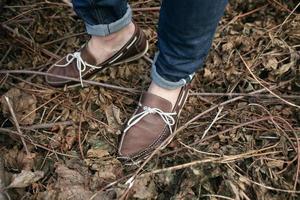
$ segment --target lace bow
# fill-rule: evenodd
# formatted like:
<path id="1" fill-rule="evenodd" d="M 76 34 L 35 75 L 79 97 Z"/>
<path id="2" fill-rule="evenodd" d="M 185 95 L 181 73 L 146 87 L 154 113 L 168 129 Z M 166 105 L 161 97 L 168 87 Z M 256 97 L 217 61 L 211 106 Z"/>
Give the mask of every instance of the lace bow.
<path id="1" fill-rule="evenodd" d="M 95 69 L 99 69 L 103 67 L 101 66 L 96 66 L 89 64 L 82 59 L 81 54 L 80 52 L 75 52 L 67 55 L 66 58 L 67 63 L 62 65 L 56 64 L 55 66 L 61 67 L 65 67 L 69 65 L 71 63 L 76 59 L 76 66 L 79 72 L 79 77 L 82 88 L 83 86 L 82 74 L 86 69 L 88 67 L 89 67 L 94 70 Z"/>
<path id="2" fill-rule="evenodd" d="M 136 124 L 143 118 L 147 115 L 150 114 L 158 114 L 168 126 L 170 130 L 171 134 L 172 132 L 172 127 L 175 123 L 175 119 L 174 119 L 173 115 L 177 115 L 176 114 L 175 112 L 171 113 L 165 112 L 160 109 L 156 108 L 151 108 L 147 106 L 143 106 L 143 111 L 135 115 L 129 120 L 127 124 L 127 128 L 124 131 L 125 134 L 130 128 Z"/>

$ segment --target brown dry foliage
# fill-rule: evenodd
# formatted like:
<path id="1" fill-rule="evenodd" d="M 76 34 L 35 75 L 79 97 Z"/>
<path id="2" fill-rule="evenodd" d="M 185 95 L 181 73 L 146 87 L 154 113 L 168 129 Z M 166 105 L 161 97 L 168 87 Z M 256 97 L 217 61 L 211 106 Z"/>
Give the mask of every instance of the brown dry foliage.
<path id="1" fill-rule="evenodd" d="M 117 143 L 123 124 L 131 116 L 140 94 L 90 85 L 84 88 L 55 89 L 45 85 L 43 77 L 30 74 L 11 74 L 7 77 L 0 76 L 1 95 L 8 95 L 11 100 L 31 154 L 26 155 L 12 122 L 5 102 L 1 100 L 0 161 L 0 199 L 45 199 L 49 200 L 62 199 L 118 199 L 123 195 L 127 187 L 125 183 L 135 170 L 122 165 L 116 158 Z M 300 199 L 298 154 L 300 129 L 300 114 L 299 109 L 285 103 L 280 99 L 264 91 L 258 95 L 250 95 L 225 105 L 218 116 L 217 120 L 212 124 L 217 113 L 216 109 L 194 121 L 181 131 L 169 147 L 154 157 L 149 163 L 128 193 L 128 199 L 241 199 L 273 200 L 278 199 Z M 193 82 L 193 93 L 189 98 L 179 123 L 183 125 L 192 118 L 214 106 L 240 95 L 261 89 L 263 85 L 293 104 L 300 105 L 300 15 L 299 8 L 292 12 L 297 5 L 298 1 L 268 0 L 257 1 L 231 0 L 219 26 L 209 55 L 205 63 L 206 68 L 198 73 Z M 16 0 L 0 2 L 1 20 L 0 33 L 0 69 L 17 70 L 21 69 L 43 71 L 55 61 L 54 55 L 62 56 L 79 48 L 87 39 L 82 21 L 77 18 L 70 7 L 62 1 L 50 1 Z M 133 89 L 140 91 L 146 89 L 150 81 L 149 74 L 150 64 L 145 58 L 138 61 L 104 71 L 97 76 L 95 81 Z M 156 29 L 158 18 L 157 9 L 147 9 L 161 5 L 159 1 L 131 0 L 135 20 L 144 30 L 150 42 L 150 50 L 146 56 L 152 58 L 156 49 L 157 36 Z M 70 120 L 74 122 L 71 126 L 62 125 L 44 126 L 47 124 Z M 249 66 L 255 78 L 247 70 L 245 63 Z M 206 136 L 201 140 L 203 133 L 209 126 Z M 15 189 L 14 184 L 22 187 Z M 112 183 L 116 183 L 110 187 L 105 187 Z M 29 40 L 22 39 L 21 35 Z"/>

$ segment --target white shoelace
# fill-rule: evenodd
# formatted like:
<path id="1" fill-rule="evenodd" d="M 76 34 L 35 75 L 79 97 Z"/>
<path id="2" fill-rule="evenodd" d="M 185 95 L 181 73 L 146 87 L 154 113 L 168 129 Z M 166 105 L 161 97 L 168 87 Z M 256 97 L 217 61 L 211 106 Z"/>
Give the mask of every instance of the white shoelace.
<path id="1" fill-rule="evenodd" d="M 81 54 L 80 52 L 75 52 L 67 55 L 66 58 L 67 63 L 62 65 L 56 64 L 55 66 L 61 67 L 65 67 L 69 65 L 75 58 L 76 60 L 76 66 L 79 72 L 79 77 L 82 88 L 83 87 L 82 72 L 84 72 L 86 69 L 86 67 L 89 67 L 93 69 L 99 69 L 103 67 L 101 66 L 97 66 L 91 65 L 86 62 L 82 59 Z"/>
<path id="2" fill-rule="evenodd" d="M 151 108 L 147 106 L 143 106 L 143 111 L 133 116 L 128 122 L 127 127 L 124 131 L 125 134 L 130 128 L 136 124 L 143 118 L 147 115 L 150 114 L 155 114 L 155 113 L 160 115 L 160 116 L 163 120 L 168 126 L 170 130 L 170 133 L 172 133 L 172 127 L 175 123 L 175 118 L 174 120 L 173 115 L 175 115 L 178 113 L 174 112 L 172 113 L 164 112 L 160 109 L 156 108 Z"/>

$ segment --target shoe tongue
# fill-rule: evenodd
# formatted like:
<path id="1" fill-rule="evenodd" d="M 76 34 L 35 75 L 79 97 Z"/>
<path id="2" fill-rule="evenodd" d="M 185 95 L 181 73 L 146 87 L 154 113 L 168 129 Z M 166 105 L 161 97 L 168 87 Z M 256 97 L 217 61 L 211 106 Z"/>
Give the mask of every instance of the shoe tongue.
<path id="1" fill-rule="evenodd" d="M 93 65 L 97 65 L 97 63 L 95 62 L 97 62 L 95 57 L 91 54 L 87 46 L 87 44 L 83 46 L 81 50 L 80 49 L 81 54 L 80 54 L 82 59 L 87 63 Z"/>
<path id="2" fill-rule="evenodd" d="M 141 100 L 140 101 L 143 106 L 147 106 L 152 108 L 156 108 L 160 109 L 165 112 L 171 112 L 172 110 L 172 103 L 167 100 L 161 97 L 151 93 L 147 92 L 146 92 L 141 96 Z"/>

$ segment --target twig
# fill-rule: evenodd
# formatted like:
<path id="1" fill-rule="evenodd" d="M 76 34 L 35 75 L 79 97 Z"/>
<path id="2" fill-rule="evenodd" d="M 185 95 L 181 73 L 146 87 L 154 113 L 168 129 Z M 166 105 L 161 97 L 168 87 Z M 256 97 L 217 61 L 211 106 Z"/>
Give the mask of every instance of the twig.
<path id="1" fill-rule="evenodd" d="M 82 126 L 82 121 L 83 113 L 81 113 L 79 121 L 78 136 L 78 143 L 81 156 L 83 160 L 85 159 L 82 146 L 81 141 L 81 134 L 82 130 L 81 132 Z"/>
<path id="2" fill-rule="evenodd" d="M 281 192 L 289 193 L 293 193 L 300 194 L 300 191 L 290 190 L 281 189 L 268 186 L 265 185 L 257 182 L 253 181 L 247 177 L 244 176 L 240 173 L 235 170 L 228 164 L 227 165 L 232 171 L 241 177 L 245 180 L 249 181 L 251 183 L 267 189 L 270 190 Z"/>
<path id="3" fill-rule="evenodd" d="M 2 28 L 4 28 L 6 30 L 11 33 L 11 35 L 18 37 L 24 42 L 24 41 L 30 45 L 31 46 L 33 46 L 32 42 L 33 43 L 30 39 L 23 35 L 19 33 L 5 24 L 1 24 Z M 36 45 L 36 46 L 40 51 L 46 55 L 55 59 L 59 59 L 61 57 L 45 49 L 40 47 L 41 46 Z"/>
<path id="4" fill-rule="evenodd" d="M 270 93 L 280 100 L 289 105 L 297 108 L 300 109 L 300 106 L 290 102 L 282 98 L 278 95 L 276 94 L 260 82 L 251 70 L 247 63 L 245 61 L 242 56 L 239 52 L 238 50 L 238 53 L 242 61 L 249 72 L 256 81 Z"/>
<path id="5" fill-rule="evenodd" d="M 297 9 L 300 5 L 300 1 L 295 7 L 289 14 L 282 23 L 277 31 L 276 31 L 275 35 L 276 35 L 281 31 L 283 26 L 288 20 Z"/>
<path id="6" fill-rule="evenodd" d="M 221 135 L 223 134 L 231 131 L 248 125 L 257 123 L 262 121 L 266 121 L 271 119 L 273 118 L 269 116 L 265 116 L 267 117 L 264 117 L 250 121 L 246 122 L 230 128 L 225 130 L 209 136 L 205 138 L 204 138 L 201 140 L 196 141 L 193 143 L 189 145 L 192 146 L 196 145 L 200 143 L 216 137 L 216 136 Z"/>
<path id="7" fill-rule="evenodd" d="M 49 76 L 64 79 L 74 81 L 79 83 L 81 81 L 78 79 L 65 76 L 55 75 L 50 73 L 44 72 L 35 71 L 25 70 L 0 70 L 0 74 L 35 74 L 45 76 Z M 119 86 L 103 83 L 98 82 L 89 80 L 82 80 L 82 82 L 87 84 L 92 85 L 98 86 L 111 89 L 116 89 L 118 90 L 125 91 L 133 93 L 140 93 L 140 91 L 135 89 Z"/>
<path id="8" fill-rule="evenodd" d="M 38 147 L 45 150 L 52 152 L 59 155 L 73 158 L 78 158 L 78 156 L 76 156 L 68 154 L 58 152 L 42 145 L 38 144 L 27 138 L 23 135 L 22 135 L 17 132 L 10 129 L 4 128 L 0 128 L 0 133 L 4 133 L 10 136 L 11 136 L 10 134 L 16 135 L 22 138 L 23 138 L 30 143 L 36 147 Z"/>
<path id="9" fill-rule="evenodd" d="M 282 4 L 275 0 L 266 0 L 272 5 L 273 5 L 272 1 L 273 2 L 278 5 L 281 9 L 279 10 L 284 10 L 290 13 L 293 12 L 291 10 L 283 6 Z M 276 6 L 273 7 L 278 8 Z"/>
<path id="10" fill-rule="evenodd" d="M 4 97 L 6 101 L 10 112 L 15 125 L 18 133 L 21 135 L 23 135 L 22 131 L 21 130 L 17 119 L 15 115 L 15 113 L 8 97 L 6 96 L 4 96 Z M 20 137 L 24 147 L 28 157 L 29 155 L 30 157 L 30 153 L 28 149 L 25 141 L 23 137 Z"/>
<path id="11" fill-rule="evenodd" d="M 201 140 L 204 138 L 213 125 L 219 118 L 220 120 L 219 116 L 222 111 L 224 107 L 222 106 L 223 107 L 219 107 L 218 112 L 212 122 L 209 126 L 204 132 L 201 138 Z"/>
<path id="12" fill-rule="evenodd" d="M 86 34 L 85 32 L 79 32 L 81 33 L 77 33 L 65 36 L 61 38 L 58 38 L 58 39 L 43 43 L 43 44 L 40 45 L 42 46 L 46 46 L 60 41 L 68 39 L 74 37 L 76 37 Z"/>
<path id="13" fill-rule="evenodd" d="M 1 67 L 2 63 L 6 58 L 12 49 L 12 45 L 11 44 L 3 56 L 0 61 L 0 65 Z"/>
<path id="14" fill-rule="evenodd" d="M 238 128 L 239 128 L 253 124 L 263 121 L 269 120 L 272 118 L 268 116 L 262 118 L 253 120 L 248 122 L 243 123 L 225 130 L 212 135 L 205 138 L 201 141 L 202 140 L 197 140 L 191 144 L 188 145 L 190 146 L 194 146 L 200 143 L 216 137 L 219 135 L 229 132 Z M 166 156 L 167 156 L 174 153 L 175 152 L 177 153 L 185 149 L 186 148 L 179 148 L 173 151 L 170 151 L 160 155 L 161 157 Z"/>
<path id="15" fill-rule="evenodd" d="M 262 152 L 275 147 L 274 146 L 273 144 L 272 146 L 266 147 L 262 149 L 255 150 L 251 150 L 251 151 L 235 155 L 232 155 L 220 157 L 208 158 L 194 161 L 178 165 L 160 169 L 155 170 L 142 174 L 141 177 L 148 175 L 158 174 L 158 173 L 174 171 L 182 169 L 191 167 L 197 165 L 207 163 L 228 163 L 237 161 L 243 159 L 245 159 L 253 157 L 257 157 L 261 156 L 277 154 L 282 153 L 281 151 L 266 152 Z"/>
<path id="16" fill-rule="evenodd" d="M 192 92 L 194 93 L 190 93 L 189 96 L 208 96 L 215 97 L 213 96 L 220 97 L 226 96 L 231 97 L 241 96 L 248 97 L 259 97 L 270 98 L 274 98 L 274 95 L 266 94 L 258 94 L 240 93 L 217 93 L 199 92 Z M 298 95 L 281 95 L 282 98 L 291 99 L 300 99 L 300 94 Z"/>
<path id="17" fill-rule="evenodd" d="M 83 150 L 81 137 L 82 129 L 82 118 L 83 118 L 85 113 L 83 111 L 80 115 L 79 123 L 78 132 L 78 142 L 79 148 L 81 155 L 81 156 L 83 160 L 85 159 Z M 92 90 L 90 90 L 84 101 L 82 107 L 84 111 L 86 109 L 86 105 L 89 99 L 90 99 L 90 95 L 92 94 Z"/>
<path id="18" fill-rule="evenodd" d="M 31 111 L 19 120 L 22 121 L 32 114 L 33 113 L 39 110 L 39 109 L 44 107 L 49 103 L 55 99 L 61 96 L 62 94 L 62 93 L 55 96 L 38 107 Z"/>
<path id="19" fill-rule="evenodd" d="M 25 130 L 29 130 L 44 129 L 52 128 L 54 126 L 69 126 L 74 124 L 74 122 L 72 121 L 64 121 L 66 122 L 62 122 L 48 123 L 40 124 L 29 126 L 21 126 L 20 128 Z"/>
<path id="20" fill-rule="evenodd" d="M 248 12 L 241 14 L 240 14 L 236 16 L 232 19 L 224 26 L 220 29 L 220 33 L 221 32 L 227 27 L 231 24 L 235 23 L 238 19 L 245 17 L 259 11 L 269 5 L 267 4 L 265 5 L 264 5 Z"/>
<path id="21" fill-rule="evenodd" d="M 203 154 L 216 157 L 216 156 L 220 157 L 221 155 L 216 153 L 212 153 L 201 151 L 192 147 L 191 147 L 188 145 L 184 143 L 180 140 L 178 140 L 179 143 L 188 149 L 189 149 L 197 153 L 202 154 Z"/>
<path id="22" fill-rule="evenodd" d="M 296 139 L 297 146 L 296 151 L 297 155 L 296 157 L 297 163 L 296 176 L 294 186 L 294 191 L 296 188 L 298 183 L 298 179 L 300 171 L 300 147 L 299 138 L 297 134 L 290 124 L 284 119 L 282 118 L 275 117 L 273 118 L 277 118 L 285 123 L 292 131 L 292 132 Z"/>
<path id="23" fill-rule="evenodd" d="M 294 184 L 294 188 L 292 189 L 296 190 L 298 181 L 300 166 L 300 156 L 299 151 L 300 145 L 298 140 L 296 140 L 297 146 L 296 148 L 295 146 L 291 139 L 285 131 L 275 122 L 275 118 L 271 113 L 271 112 L 264 107 L 258 104 L 249 104 L 252 105 L 261 107 L 264 111 L 268 113 L 271 118 L 271 120 L 275 126 L 275 128 L 279 129 L 284 135 L 291 144 L 291 145 L 296 152 L 297 158 L 297 165 L 296 176 Z M 280 117 L 275 117 L 287 124 L 288 126 L 291 130 L 295 138 L 298 138 L 297 135 L 291 125 L 284 119 Z"/>
<path id="24" fill-rule="evenodd" d="M 201 195 L 200 198 L 203 197 L 212 197 L 224 199 L 229 200 L 236 200 L 234 199 L 226 196 L 211 194 L 203 194 L 205 195 Z"/>
<path id="25" fill-rule="evenodd" d="M 144 11 L 160 11 L 160 8 L 162 7 L 148 7 L 144 8 L 132 8 L 132 11 L 137 12 L 142 11 L 146 12 Z"/>
<path id="26" fill-rule="evenodd" d="M 247 16 L 259 11 L 264 8 L 268 6 L 268 4 L 262 6 L 257 8 L 245 13 L 241 14 L 239 14 L 236 18 L 236 20 Z"/>

